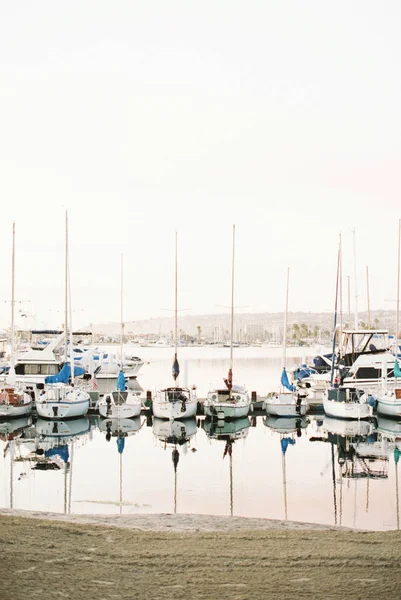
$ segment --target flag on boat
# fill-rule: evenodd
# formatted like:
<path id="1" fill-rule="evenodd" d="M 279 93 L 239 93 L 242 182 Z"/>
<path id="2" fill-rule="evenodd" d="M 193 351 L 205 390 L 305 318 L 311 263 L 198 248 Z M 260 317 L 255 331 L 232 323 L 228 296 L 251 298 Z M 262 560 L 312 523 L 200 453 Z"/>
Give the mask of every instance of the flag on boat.
<path id="1" fill-rule="evenodd" d="M 98 390 L 98 384 L 95 376 L 93 373 L 92 378 L 92 389 L 94 390 Z"/>
<path id="2" fill-rule="evenodd" d="M 281 439 L 281 447 L 283 455 L 285 455 L 287 449 L 289 444 L 293 445 L 295 444 L 295 440 L 291 438 L 287 437 L 285 437 Z"/>
<path id="3" fill-rule="evenodd" d="M 285 367 L 284 367 L 282 372 L 281 381 L 282 386 L 289 390 L 289 391 L 294 392 L 296 391 L 296 387 L 289 383 L 288 376 Z"/>
<path id="4" fill-rule="evenodd" d="M 224 382 L 230 392 L 232 388 L 233 378 L 232 369 L 230 368 L 228 372 L 228 374 L 227 379 L 224 379 Z"/>
<path id="5" fill-rule="evenodd" d="M 175 354 L 174 360 L 173 362 L 172 373 L 174 380 L 176 380 L 180 372 L 179 365 L 177 357 L 177 354 Z"/>
<path id="6" fill-rule="evenodd" d="M 117 379 L 117 390 L 120 391 L 126 391 L 126 386 L 124 373 L 121 369 L 120 371 Z"/>
<path id="7" fill-rule="evenodd" d="M 398 360 L 396 360 L 394 366 L 394 377 L 397 378 L 401 378 L 401 371 L 400 367 L 398 363 Z"/>

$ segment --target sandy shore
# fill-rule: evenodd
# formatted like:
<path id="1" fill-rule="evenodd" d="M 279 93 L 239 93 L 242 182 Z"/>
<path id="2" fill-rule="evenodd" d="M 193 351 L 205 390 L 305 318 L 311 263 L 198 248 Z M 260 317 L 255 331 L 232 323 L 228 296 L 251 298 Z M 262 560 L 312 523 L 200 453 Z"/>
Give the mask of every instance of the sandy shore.
<path id="1" fill-rule="evenodd" d="M 270 520 L 181 514 L 102 516 L 76 515 L 0 510 L 0 597 L 5 600 L 65 598 L 99 600 L 140 598 L 159 599 L 212 599 L 287 598 L 376 598 L 382 594 L 388 598 L 401 598 L 400 532 L 364 532 L 324 526 Z"/>

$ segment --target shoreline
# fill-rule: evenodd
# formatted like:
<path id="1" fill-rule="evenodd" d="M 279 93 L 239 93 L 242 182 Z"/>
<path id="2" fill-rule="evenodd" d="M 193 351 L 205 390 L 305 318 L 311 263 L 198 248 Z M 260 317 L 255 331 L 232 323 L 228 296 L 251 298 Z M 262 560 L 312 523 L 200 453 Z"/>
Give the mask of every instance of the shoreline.
<path id="1" fill-rule="evenodd" d="M 299 523 L 237 517 L 214 517 L 178 514 L 116 515 L 111 518 L 94 515 L 85 516 L 2 509 L 0 513 L 0 573 L 3 598 L 17 600 L 52 600 L 56 598 L 76 600 L 127 600 L 147 598 L 154 600 L 215 600 L 281 599 L 286 597 L 335 599 L 352 598 L 375 599 L 382 596 L 389 600 L 400 598 L 401 574 L 399 555 L 401 532 L 369 532 Z"/>
<path id="2" fill-rule="evenodd" d="M 57 521 L 74 524 L 95 525 L 145 531 L 161 532 L 165 531 L 182 532 L 223 532 L 248 531 L 285 530 L 342 531 L 363 531 L 340 526 L 270 519 L 246 517 L 193 514 L 154 513 L 146 514 L 116 515 L 88 514 L 68 514 L 15 509 L 0 509 L 0 516 L 17 517 L 49 521 Z"/>

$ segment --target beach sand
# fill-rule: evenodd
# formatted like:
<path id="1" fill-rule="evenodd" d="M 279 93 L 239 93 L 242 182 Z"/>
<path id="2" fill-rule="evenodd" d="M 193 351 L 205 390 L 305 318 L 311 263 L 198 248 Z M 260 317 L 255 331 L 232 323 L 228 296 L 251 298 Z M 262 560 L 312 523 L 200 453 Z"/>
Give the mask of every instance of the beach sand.
<path id="1" fill-rule="evenodd" d="M 310 598 L 401 598 L 401 532 L 365 532 L 333 527 L 260 519 L 165 514 L 108 516 L 67 515 L 22 511 L 0 510 L 0 600 L 94 599 L 99 600 L 140 598 L 170 600 L 205 598 L 209 599 Z"/>

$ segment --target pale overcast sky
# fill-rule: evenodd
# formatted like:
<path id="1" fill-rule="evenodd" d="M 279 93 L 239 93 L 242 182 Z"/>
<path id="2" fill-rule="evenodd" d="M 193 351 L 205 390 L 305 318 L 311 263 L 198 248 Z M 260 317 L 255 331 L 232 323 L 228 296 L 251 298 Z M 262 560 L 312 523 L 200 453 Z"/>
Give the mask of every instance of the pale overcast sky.
<path id="1" fill-rule="evenodd" d="M 65 3 L 46 1 L 0 3 L 0 186 L 2 209 L 2 262 L 0 326 L 9 321 L 12 220 L 16 222 L 16 297 L 29 303 L 18 305 L 54 327 L 62 321 L 64 297 L 64 210 L 69 209 L 72 299 L 75 325 L 120 320 L 120 254 L 125 254 L 125 320 L 166 315 L 164 308 L 173 308 L 174 231 L 179 231 L 179 304 L 194 314 L 224 311 L 214 306 L 230 304 L 231 224 L 236 223 L 236 304 L 251 312 L 284 310 L 286 267 L 291 267 L 289 309 L 294 310 L 333 310 L 338 233 L 343 232 L 344 274 L 353 277 L 352 230 L 355 226 L 359 310 L 366 310 L 366 270 L 369 266 L 371 308 L 393 308 L 396 292 L 398 219 L 401 215 L 401 36 L 401 5 L 399 1 L 345 0 L 333 3 L 325 0 L 192 1 L 87 1 Z"/>

